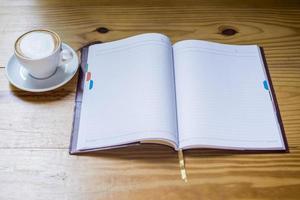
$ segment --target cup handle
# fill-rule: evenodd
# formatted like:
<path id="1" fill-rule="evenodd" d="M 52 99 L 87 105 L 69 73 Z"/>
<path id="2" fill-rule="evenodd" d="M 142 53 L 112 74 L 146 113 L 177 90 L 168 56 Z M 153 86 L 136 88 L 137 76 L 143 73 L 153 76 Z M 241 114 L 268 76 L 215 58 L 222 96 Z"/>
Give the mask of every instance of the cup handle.
<path id="1" fill-rule="evenodd" d="M 60 53 L 59 67 L 60 66 L 62 66 L 68 63 L 72 60 L 73 56 L 73 54 L 71 50 L 67 49 L 63 49 Z"/>

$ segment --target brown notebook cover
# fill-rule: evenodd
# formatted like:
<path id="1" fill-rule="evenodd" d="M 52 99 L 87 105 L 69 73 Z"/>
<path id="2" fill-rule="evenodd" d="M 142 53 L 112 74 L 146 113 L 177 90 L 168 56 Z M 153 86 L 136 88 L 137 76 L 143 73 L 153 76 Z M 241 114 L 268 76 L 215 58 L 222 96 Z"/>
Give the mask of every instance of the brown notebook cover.
<path id="1" fill-rule="evenodd" d="M 81 109 L 82 100 L 84 85 L 84 81 L 88 56 L 89 44 L 81 49 L 81 63 L 79 69 L 79 73 L 77 85 L 77 89 L 76 93 L 74 111 L 73 124 L 70 143 L 69 152 L 71 154 L 77 154 L 87 152 L 95 151 L 99 150 L 116 148 L 140 144 L 138 143 L 134 143 L 123 145 L 114 146 L 103 148 L 95 148 L 89 149 L 82 151 L 78 151 L 76 147 L 78 137 L 79 125 Z M 279 109 L 278 103 L 276 98 L 275 93 L 271 79 L 264 52 L 261 46 L 260 49 L 265 69 L 267 76 L 270 92 L 272 96 L 273 102 L 282 134 L 283 140 L 284 140 L 285 150 L 240 150 L 247 153 L 261 153 L 284 152 L 289 152 L 289 149 L 284 129 L 282 120 Z"/>

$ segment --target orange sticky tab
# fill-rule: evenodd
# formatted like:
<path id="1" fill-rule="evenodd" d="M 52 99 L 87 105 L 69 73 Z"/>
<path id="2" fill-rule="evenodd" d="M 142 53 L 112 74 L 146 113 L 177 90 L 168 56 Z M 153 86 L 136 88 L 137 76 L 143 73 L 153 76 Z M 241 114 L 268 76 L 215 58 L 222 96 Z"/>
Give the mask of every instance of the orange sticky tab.
<path id="1" fill-rule="evenodd" d="M 86 81 L 89 81 L 91 78 L 91 73 L 89 72 L 87 72 Z"/>

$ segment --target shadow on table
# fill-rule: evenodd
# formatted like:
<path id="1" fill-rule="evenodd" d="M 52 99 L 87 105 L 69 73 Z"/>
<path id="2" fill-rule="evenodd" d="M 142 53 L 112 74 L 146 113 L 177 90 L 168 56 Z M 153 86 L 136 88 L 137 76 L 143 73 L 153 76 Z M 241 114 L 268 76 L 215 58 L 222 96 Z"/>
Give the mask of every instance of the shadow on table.
<path id="1" fill-rule="evenodd" d="M 120 160 L 120 159 L 137 161 L 142 162 L 165 163 L 178 163 L 178 158 L 177 151 L 170 147 L 164 145 L 154 144 L 142 144 L 120 148 L 104 150 L 99 151 L 80 154 L 80 156 L 84 156 L 96 158 L 103 158 L 116 159 Z M 184 156 L 186 159 L 193 158 L 221 158 L 228 157 L 236 155 L 255 154 L 272 154 L 277 152 L 271 151 L 245 151 L 229 150 L 207 149 L 193 149 L 184 151 Z"/>
<path id="2" fill-rule="evenodd" d="M 114 149 L 103 150 L 99 151 L 80 154 L 80 156 L 84 156 L 98 158 L 96 157 L 103 158 L 119 159 L 130 160 L 136 160 L 152 162 L 156 163 L 167 162 L 178 162 L 178 158 L 177 151 L 170 147 L 162 145 L 156 144 L 142 144 L 140 145 L 136 145 Z M 238 151 L 223 150 L 207 149 L 194 149 L 192 150 L 185 150 L 184 155 L 186 158 L 191 157 L 219 157 L 230 156 L 238 154 L 243 154 L 246 152 Z"/>
<path id="3" fill-rule="evenodd" d="M 63 99 L 66 99 L 66 97 L 70 97 L 70 99 L 74 100 L 75 96 L 77 77 L 78 79 L 78 72 L 68 83 L 52 91 L 34 93 L 36 92 L 29 92 L 21 90 L 17 88 L 11 84 L 10 85 L 11 96 L 14 98 L 15 96 L 18 100 L 22 100 L 28 102 L 35 103 L 35 104 L 59 101 Z M 70 95 L 70 94 L 74 94 L 75 95 Z"/>

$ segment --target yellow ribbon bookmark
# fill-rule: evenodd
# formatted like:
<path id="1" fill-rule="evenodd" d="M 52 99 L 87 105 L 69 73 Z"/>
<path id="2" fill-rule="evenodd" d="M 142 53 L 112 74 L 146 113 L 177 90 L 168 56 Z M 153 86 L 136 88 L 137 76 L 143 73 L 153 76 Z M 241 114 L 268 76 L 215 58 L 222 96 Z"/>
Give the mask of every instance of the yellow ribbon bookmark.
<path id="1" fill-rule="evenodd" d="M 182 149 L 179 149 L 178 153 L 179 163 L 181 176 L 182 180 L 185 180 L 183 181 L 187 182 L 187 176 L 185 166 L 184 158 Z"/>

